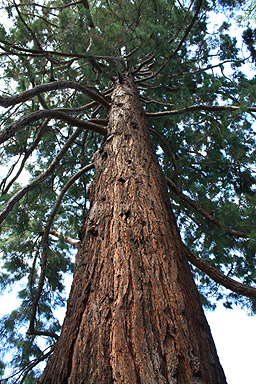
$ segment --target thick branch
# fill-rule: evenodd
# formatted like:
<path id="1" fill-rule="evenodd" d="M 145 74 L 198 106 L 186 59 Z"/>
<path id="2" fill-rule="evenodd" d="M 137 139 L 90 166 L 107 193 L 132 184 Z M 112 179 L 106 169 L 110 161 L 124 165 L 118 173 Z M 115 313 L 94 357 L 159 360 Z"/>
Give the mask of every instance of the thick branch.
<path id="1" fill-rule="evenodd" d="M 17 121 L 12 123 L 0 132 L 0 144 L 4 142 L 15 135 L 18 131 L 37 121 L 41 119 L 58 119 L 62 120 L 71 125 L 84 129 L 88 129 L 96 132 L 102 135 L 106 135 L 107 131 L 102 125 L 94 124 L 96 123 L 89 121 L 91 120 L 84 121 L 71 116 L 58 110 L 40 110 L 24 116 Z"/>
<path id="2" fill-rule="evenodd" d="M 256 288 L 240 283 L 226 276 L 215 268 L 211 266 L 206 262 L 197 256 L 185 245 L 184 246 L 185 254 L 188 260 L 195 266 L 205 273 L 212 279 L 216 282 L 229 289 L 239 294 L 250 298 L 251 299 L 256 300 Z"/>
<path id="3" fill-rule="evenodd" d="M 226 231 L 231 235 L 235 236 L 236 237 L 240 237 L 247 238 L 248 234 L 241 231 L 233 230 L 235 229 L 225 227 L 223 225 L 220 220 L 210 214 L 194 201 L 186 195 L 181 192 L 175 184 L 170 179 L 166 177 L 166 181 L 168 186 L 172 189 L 174 193 L 196 210 L 207 219 L 214 224 L 220 228 L 224 227 Z"/>
<path id="4" fill-rule="evenodd" d="M 110 109 L 110 104 L 106 98 L 99 93 L 100 92 L 95 93 L 85 86 L 81 84 L 69 81 L 58 81 L 40 85 L 16 95 L 9 97 L 4 97 L 0 96 L 0 106 L 6 108 L 13 105 L 29 100 L 38 95 L 42 93 L 52 91 L 66 89 L 74 89 L 79 91 L 85 94 L 91 98 L 95 101 L 104 106 L 105 108 Z"/>
<path id="5" fill-rule="evenodd" d="M 187 107 L 176 110 L 166 111 L 154 113 L 146 113 L 147 117 L 155 117 L 157 118 L 181 114 L 189 112 L 200 111 L 216 112 L 225 111 L 238 111 L 240 108 L 240 106 L 233 106 L 229 105 L 223 106 L 212 105 L 214 106 L 206 105 L 193 105 L 188 107 Z M 248 112 L 256 112 L 256 106 L 251 106 L 253 107 L 247 107 L 246 110 Z"/>

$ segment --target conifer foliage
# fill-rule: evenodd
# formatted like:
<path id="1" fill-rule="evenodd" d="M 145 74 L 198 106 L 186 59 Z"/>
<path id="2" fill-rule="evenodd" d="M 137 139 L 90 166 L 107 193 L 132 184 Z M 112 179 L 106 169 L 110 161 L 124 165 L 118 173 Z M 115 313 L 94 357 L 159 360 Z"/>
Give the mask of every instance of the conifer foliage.
<path id="1" fill-rule="evenodd" d="M 168 186 L 169 196 L 183 242 L 184 254 L 188 260 L 204 306 L 214 307 L 216 300 L 223 300 L 225 307 L 231 307 L 235 302 L 255 313 L 256 287 L 255 253 L 256 249 L 256 161 L 254 120 L 256 111 L 255 40 L 255 31 L 247 29 L 243 35 L 245 46 L 229 33 L 233 20 L 225 20 L 216 27 L 212 22 L 213 10 L 222 16 L 222 11 L 239 10 L 239 2 L 233 1 L 115 0 L 86 1 L 46 0 L 4 0 L 1 11 L 4 15 L 0 29 L 1 92 L 0 169 L 0 207 L 1 291 L 11 288 L 19 289 L 20 306 L 1 319 L 2 354 L 10 353 L 10 370 L 5 371 L 5 360 L 3 354 L 0 372 L 11 383 L 34 383 L 40 374 L 43 362 L 50 356 L 61 329 L 55 310 L 66 304 L 65 277 L 73 272 L 76 249 L 83 234 L 79 232 L 89 210 L 90 184 L 94 174 L 93 156 L 110 137 L 108 133 L 108 119 L 112 94 L 116 83 L 122 84 L 126 76 L 133 79 L 143 108 L 150 124 L 151 138 Z"/>

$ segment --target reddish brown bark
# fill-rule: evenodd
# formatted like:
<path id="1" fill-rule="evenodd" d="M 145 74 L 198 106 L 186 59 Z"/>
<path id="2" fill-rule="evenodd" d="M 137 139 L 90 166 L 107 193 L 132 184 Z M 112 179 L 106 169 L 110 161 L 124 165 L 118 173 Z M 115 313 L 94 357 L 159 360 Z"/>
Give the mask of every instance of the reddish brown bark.
<path id="1" fill-rule="evenodd" d="M 199 296 L 182 249 L 180 238 L 169 202 L 166 185 L 151 142 L 147 123 L 131 79 L 127 78 L 123 84 L 117 84 L 113 96 L 108 129 L 109 133 L 105 142 L 94 157 L 95 177 L 90 193 L 91 208 L 81 233 L 83 237 L 77 256 L 75 273 L 62 332 L 52 357 L 38 383 L 78 383 L 106 383 L 149 384 L 153 383 L 206 384 L 227 383 L 218 358 L 208 325 L 201 306 Z"/>

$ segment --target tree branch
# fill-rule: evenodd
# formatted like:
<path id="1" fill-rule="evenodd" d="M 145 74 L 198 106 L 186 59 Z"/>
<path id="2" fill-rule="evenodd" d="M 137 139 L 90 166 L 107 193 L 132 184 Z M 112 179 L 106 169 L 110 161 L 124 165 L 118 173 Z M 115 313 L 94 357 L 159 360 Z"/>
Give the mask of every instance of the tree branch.
<path id="1" fill-rule="evenodd" d="M 71 2 L 63 5 L 55 6 L 50 6 L 34 3 L 34 2 L 30 4 L 30 5 L 32 4 L 34 8 L 35 7 L 38 7 L 43 9 L 52 10 L 58 10 L 62 9 L 69 8 L 72 6 L 77 5 L 81 3 L 81 0 L 73 2 Z M 15 6 L 7 4 L 9 8 L 13 8 Z"/>
<path id="2" fill-rule="evenodd" d="M 248 238 L 249 236 L 248 234 L 241 231 L 238 231 L 231 228 L 224 227 L 220 220 L 213 216 L 205 210 L 194 201 L 186 195 L 182 193 L 174 183 L 167 177 L 166 176 L 166 181 L 168 186 L 172 189 L 174 193 L 196 210 L 203 216 L 218 227 L 223 228 L 227 231 L 226 232 L 233 236 L 238 237 Z"/>
<path id="3" fill-rule="evenodd" d="M 37 121 L 41 119 L 53 119 L 53 118 L 62 120 L 71 125 L 84 129 L 88 129 L 96 132 L 102 135 L 106 135 L 107 129 L 100 125 L 94 123 L 89 120 L 85 121 L 72 117 L 69 115 L 58 110 L 50 110 L 46 109 L 48 110 L 43 110 L 37 111 L 20 118 L 18 121 L 14 122 L 7 126 L 4 130 L 0 131 L 0 144 L 4 142 L 15 135 L 18 131 Z"/>
<path id="4" fill-rule="evenodd" d="M 3 179 L 0 184 L 0 189 L 2 189 L 2 194 L 4 194 L 4 191 L 6 183 L 8 179 L 11 175 L 13 171 L 19 162 L 21 158 L 21 154 L 19 154 L 18 159 L 13 163 L 15 164 L 12 164 L 7 173 L 7 175 Z"/>
<path id="5" fill-rule="evenodd" d="M 42 173 L 25 186 L 22 188 L 11 197 L 6 204 L 4 209 L 0 212 L 0 225 L 3 220 L 4 220 L 11 210 L 14 205 L 26 194 L 38 184 L 45 180 L 54 170 L 57 165 L 66 152 L 75 140 L 79 135 L 82 131 L 84 129 L 80 127 L 76 129 L 63 146 L 52 161 L 46 171 Z"/>
<path id="6" fill-rule="evenodd" d="M 56 339 L 57 341 L 59 337 L 59 336 L 53 332 L 47 331 L 40 331 L 29 329 L 27 332 L 28 335 L 45 336 L 51 337 Z"/>
<path id="7" fill-rule="evenodd" d="M 134 82 L 137 84 L 143 83 L 154 78 L 155 77 L 159 74 L 161 73 L 161 72 L 166 66 L 168 62 L 167 60 L 163 65 L 161 65 L 159 69 L 155 72 L 152 72 L 152 74 L 148 76 L 141 79 L 136 79 Z"/>
<path id="8" fill-rule="evenodd" d="M 97 102 L 93 101 L 79 107 L 71 108 L 64 108 L 66 107 L 60 108 L 56 108 L 53 110 L 69 114 L 75 114 L 82 113 L 91 108 L 93 108 L 97 106 L 98 104 Z M 107 125 L 107 120 L 106 119 L 97 119 L 97 123 L 96 120 L 96 118 L 94 122 L 92 118 L 91 117 L 90 121 L 93 122 L 100 124 L 101 125 Z M 104 120 L 104 121 L 106 124 L 102 124 L 102 121 Z M 101 104 L 98 108 L 102 108 Z"/>
<path id="9" fill-rule="evenodd" d="M 158 75 L 167 65 L 172 58 L 174 57 L 181 47 L 183 43 L 187 37 L 196 20 L 199 13 L 200 12 L 203 1 L 204 0 L 199 0 L 197 6 L 195 13 L 190 23 L 182 37 L 178 45 L 174 51 L 174 52 L 171 53 L 168 58 L 160 67 L 156 72 L 146 78 L 139 80 L 134 81 L 138 84 L 144 81 L 147 81 Z M 172 38 L 169 42 L 170 43 L 172 42 Z"/>
<path id="10" fill-rule="evenodd" d="M 148 104 L 150 103 L 157 104 L 165 106 L 168 106 L 171 107 L 175 105 L 170 103 L 164 102 L 162 102 L 152 98 L 142 95 L 141 94 L 140 98 L 143 103 Z"/>
<path id="11" fill-rule="evenodd" d="M 105 107 L 106 109 L 110 109 L 110 104 L 108 100 L 97 91 L 97 93 L 92 92 L 89 88 L 78 83 L 69 81 L 58 81 L 49 83 L 45 84 L 42 84 L 22 93 L 9 97 L 4 97 L 0 96 L 0 106 L 6 108 L 13 105 L 29 100 L 38 95 L 42 93 L 52 91 L 66 89 L 73 89 L 77 90 L 81 92 Z"/>
<path id="12" fill-rule="evenodd" d="M 80 242 L 80 240 L 74 239 L 68 236 L 66 236 L 57 231 L 53 229 L 52 228 L 49 232 L 49 234 L 50 234 L 59 238 L 61 236 L 63 237 L 64 241 L 65 241 L 71 245 L 75 247 L 78 247 L 78 245 Z"/>
<path id="13" fill-rule="evenodd" d="M 44 230 L 41 242 L 42 246 L 41 269 L 41 271 L 37 291 L 36 291 L 32 306 L 30 322 L 29 329 L 28 333 L 35 333 L 34 326 L 38 304 L 40 299 L 45 279 L 47 259 L 48 248 L 47 241 L 51 226 L 58 209 L 65 194 L 72 184 L 84 173 L 94 168 L 94 164 L 90 164 L 84 167 L 69 179 L 69 180 L 62 189 L 58 197 L 55 202 L 52 210 L 47 220 Z"/>
<path id="14" fill-rule="evenodd" d="M 81 2 L 86 9 L 87 10 L 86 15 L 87 19 L 89 23 L 89 27 L 91 28 L 95 28 L 91 14 L 89 5 L 88 0 L 81 0 Z"/>
<path id="15" fill-rule="evenodd" d="M 219 64 L 213 64 L 208 66 L 204 68 L 199 68 L 195 70 L 177 73 L 172 74 L 172 79 L 182 76 L 189 75 L 194 75 L 198 73 L 205 72 L 211 69 L 217 68 L 218 67 L 222 67 L 224 64 L 229 63 L 234 63 L 238 64 L 239 63 L 243 63 L 249 59 L 250 57 L 249 55 L 248 57 L 241 59 L 234 60 L 228 59 L 218 63 Z"/>
<path id="16" fill-rule="evenodd" d="M 6 52 L 6 55 L 12 55 L 30 57 L 45 57 L 49 58 L 49 56 L 56 56 L 64 58 L 85 59 L 90 60 L 88 59 L 93 59 L 118 61 L 122 62 L 124 58 L 122 57 L 95 55 L 68 53 L 55 51 L 35 50 L 37 49 L 22 48 L 12 43 L 10 43 L 0 38 L 0 43 L 4 44 L 0 47 L 0 48 Z M 5 54 L 1 54 L 0 56 L 2 56 Z M 6 46 L 10 48 L 3 47 Z M 15 50 L 19 52 L 12 51 Z"/>
<path id="17" fill-rule="evenodd" d="M 163 135 L 162 135 L 154 129 L 150 127 L 149 128 L 150 132 L 158 138 L 162 143 L 164 147 L 165 147 L 173 162 L 173 166 L 176 174 L 177 176 L 180 172 L 180 170 L 176 160 L 176 157 L 174 153 L 170 147 L 167 141 Z"/>
<path id="18" fill-rule="evenodd" d="M 8 184 L 3 190 L 2 194 L 6 194 L 12 185 L 17 179 L 20 175 L 25 165 L 26 161 L 35 149 L 41 140 L 42 137 L 45 129 L 47 127 L 48 123 L 50 120 L 49 119 L 45 119 L 41 125 L 37 136 L 33 144 L 30 149 L 26 151 L 24 156 L 20 165 L 20 167 L 16 174 Z"/>
<path id="19" fill-rule="evenodd" d="M 170 55 L 169 60 L 173 58 L 174 57 L 181 47 L 183 43 L 187 37 L 191 29 L 196 21 L 198 15 L 201 9 L 201 8 L 203 1 L 204 0 L 199 0 L 197 6 L 196 10 L 192 19 L 189 25 L 185 31 L 185 32 L 179 43 L 174 52 Z"/>
<path id="20" fill-rule="evenodd" d="M 18 371 L 8 377 L 1 379 L 0 378 L 0 383 L 3 382 L 8 382 L 8 381 L 16 376 L 18 377 L 11 382 L 14 384 L 19 382 L 21 384 L 23 383 L 28 373 L 37 365 L 41 362 L 48 358 L 52 353 L 54 348 L 54 346 L 49 346 L 51 347 L 48 347 L 43 351 L 39 357 L 31 361 Z M 45 351 L 50 348 L 50 349 L 46 354 L 45 352 Z"/>
<path id="21" fill-rule="evenodd" d="M 256 300 L 256 288 L 240 283 L 226 276 L 215 268 L 211 266 L 206 262 L 197 256 L 184 244 L 183 245 L 187 259 L 195 266 L 205 273 L 212 279 L 216 282 L 227 288 L 239 294 L 250 298 L 251 299 Z"/>
<path id="22" fill-rule="evenodd" d="M 154 113 L 146 113 L 146 116 L 150 118 L 154 118 L 152 117 L 158 118 L 175 115 L 181 114 L 189 112 L 200 111 L 216 112 L 225 111 L 239 111 L 240 107 L 241 106 L 234 106 L 230 105 L 222 106 L 212 105 L 214 106 L 206 105 L 194 105 L 176 110 L 166 111 Z M 251 106 L 253 107 L 247 107 L 245 111 L 248 112 L 256 112 L 256 106 Z"/>
<path id="23" fill-rule="evenodd" d="M 41 52 L 42 50 L 42 49 L 41 45 L 38 40 L 35 34 L 32 29 L 28 26 L 23 17 L 19 9 L 19 8 L 16 3 L 15 0 L 13 0 L 14 5 L 17 12 L 20 20 L 21 20 L 25 27 L 29 32 L 31 34 L 32 38 L 38 47 Z"/>
<path id="24" fill-rule="evenodd" d="M 142 62 L 136 67 L 135 68 L 132 72 L 132 74 L 133 76 L 137 74 L 144 66 L 152 62 L 155 58 L 155 56 L 153 55 L 149 55 L 151 56 Z"/>

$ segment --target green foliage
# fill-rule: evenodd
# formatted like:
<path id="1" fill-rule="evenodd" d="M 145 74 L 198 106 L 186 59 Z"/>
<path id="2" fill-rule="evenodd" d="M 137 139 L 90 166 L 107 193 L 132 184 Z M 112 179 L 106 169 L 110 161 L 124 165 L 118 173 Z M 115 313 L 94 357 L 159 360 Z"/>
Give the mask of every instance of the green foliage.
<path id="1" fill-rule="evenodd" d="M 255 165 L 256 161 L 254 115 L 248 108 L 255 106 L 256 86 L 255 68 L 251 68 L 250 77 L 244 71 L 244 58 L 235 38 L 230 35 L 231 20 L 226 21 L 210 34 L 210 11 L 218 9 L 239 9 L 239 1 L 202 2 L 200 12 L 194 16 L 200 2 L 196 1 L 192 4 L 163 0 L 132 1 L 114 0 L 91 1 L 89 10 L 82 3 L 54 0 L 42 2 L 21 1 L 16 7 L 13 2 L 6 0 L 5 7 L 8 25 L 0 25 L 0 61 L 5 97 L 53 81 L 73 81 L 96 89 L 109 98 L 111 88 L 119 73 L 136 67 L 153 55 L 153 59 L 143 67 L 150 78 L 146 84 L 138 82 L 138 91 L 146 112 L 181 111 L 162 118 L 151 118 L 150 122 L 158 135 L 151 135 L 157 151 L 160 145 L 164 151 L 159 151 L 159 159 L 164 172 L 183 193 L 220 221 L 220 226 L 214 225 L 170 190 L 170 195 L 184 242 L 203 259 L 222 272 L 247 284 L 255 285 L 256 279 L 255 255 L 256 247 L 256 223 L 255 196 L 256 182 Z M 54 336 L 41 346 L 39 336 L 26 334 L 31 318 L 31 310 L 38 287 L 44 256 L 42 237 L 57 198 L 66 184 L 75 173 L 91 162 L 92 156 L 101 144 L 102 136 L 84 129 L 57 162 L 53 171 L 20 199 L 0 226 L 1 271 L 0 278 L 1 293 L 11 287 L 17 288 L 21 304 L 19 308 L 3 318 L 0 325 L 1 335 L 5 348 L 2 352 L 10 351 L 12 358 L 11 367 L 18 371 L 34 359 L 40 360 L 44 348 L 54 342 Z M 74 249 L 66 240 L 68 236 L 78 241 L 81 223 L 88 210 L 88 189 L 93 172 L 84 173 L 67 191 L 55 215 L 51 228 L 55 233 L 49 233 L 46 246 L 46 266 L 44 286 L 38 305 L 35 326 L 36 331 L 58 333 L 61 326 L 54 316 L 57 308 L 65 304 L 65 276 L 74 270 Z M 1 196 L 0 203 L 2 209 L 21 187 L 47 170 L 76 128 L 60 119 L 52 119 L 46 123 L 42 120 L 26 126 L 4 143 L 0 149 L 1 178 L 0 183 Z M 1 120 L 3 128 L 25 115 L 44 109 L 64 108 L 73 110 L 71 115 L 84 121 L 90 118 L 107 119 L 107 111 L 102 107 L 95 107 L 88 96 L 73 89 L 65 89 L 48 92 L 3 110 Z M 227 307 L 238 304 L 255 311 L 255 303 L 222 289 L 198 269 L 191 267 L 205 307 L 214 306 L 217 300 L 222 300 Z M 246 29 L 243 38 L 255 62 L 255 30 Z M 24 383 L 34 383 L 40 370 L 36 364 L 32 371 L 24 378 Z M 218 105 L 229 105 L 240 107 L 235 111 L 210 109 Z M 229 229 L 246 233 L 245 237 L 230 236 Z M 14 179 L 19 167 L 23 168 L 22 177 Z M 200 109 L 201 105 L 208 106 L 209 110 Z M 5 371 L 0 363 L 0 374 Z M 199 106 L 192 111 L 190 106 Z"/>
<path id="2" fill-rule="evenodd" d="M 248 50 L 249 50 L 251 55 L 254 62 L 256 61 L 256 47 L 255 49 L 256 41 L 256 29 L 252 30 L 251 28 L 247 28 L 243 33 L 243 35 L 242 36 L 244 41 L 247 46 Z"/>
<path id="3" fill-rule="evenodd" d="M 244 12 L 237 17 L 237 19 L 238 23 L 242 25 L 247 25 L 247 26 L 254 22 L 255 18 L 256 3 L 255 0 L 249 0 L 244 2 L 244 8 L 243 6 Z"/>

